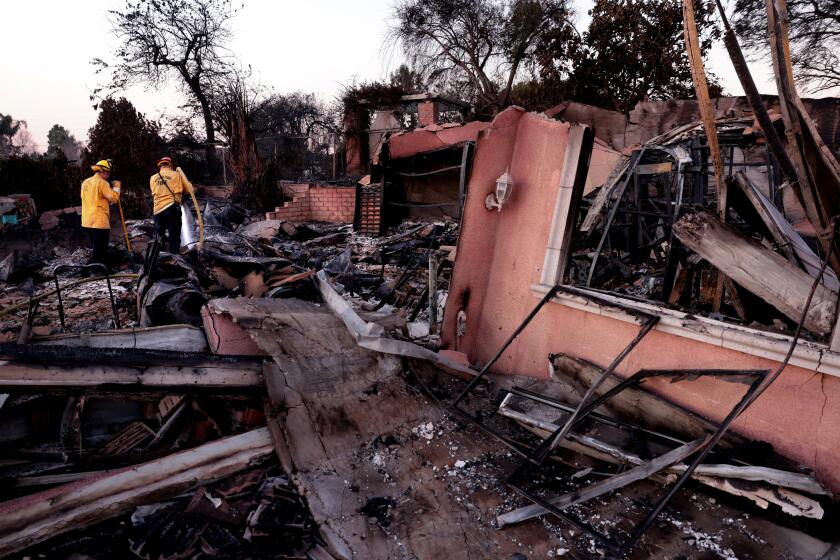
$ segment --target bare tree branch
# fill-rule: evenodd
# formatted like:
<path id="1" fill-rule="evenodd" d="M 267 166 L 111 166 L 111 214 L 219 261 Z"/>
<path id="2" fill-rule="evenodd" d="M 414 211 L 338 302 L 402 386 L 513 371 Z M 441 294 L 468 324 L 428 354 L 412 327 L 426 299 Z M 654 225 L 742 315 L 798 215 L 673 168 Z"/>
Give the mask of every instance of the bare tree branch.
<path id="1" fill-rule="evenodd" d="M 212 113 L 212 82 L 226 77 L 231 71 L 231 62 L 226 54 L 226 46 L 232 37 L 227 22 L 238 13 L 229 0 L 127 0 L 123 9 L 109 11 L 111 25 L 120 45 L 113 54 L 116 61 L 111 65 L 97 58 L 92 62 L 101 69 L 111 70 L 110 89 L 121 90 L 141 82 L 157 88 L 174 73 L 182 87 L 197 104 L 203 118 L 207 143 L 215 142 L 215 128 Z"/>
<path id="2" fill-rule="evenodd" d="M 788 0 L 787 4 L 790 23 L 789 27 L 792 52 L 792 61 L 798 82 L 809 91 L 816 92 L 825 91 L 840 87 L 840 0 Z M 765 0 L 736 0 L 732 18 L 733 26 L 743 45 L 755 58 L 762 58 L 768 55 L 766 8 Z"/>

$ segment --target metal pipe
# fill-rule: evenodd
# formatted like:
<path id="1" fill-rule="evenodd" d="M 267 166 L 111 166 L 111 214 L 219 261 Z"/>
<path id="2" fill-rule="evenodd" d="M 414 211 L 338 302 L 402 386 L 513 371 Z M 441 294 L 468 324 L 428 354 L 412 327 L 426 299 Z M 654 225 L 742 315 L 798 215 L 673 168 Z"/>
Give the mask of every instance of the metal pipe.
<path id="1" fill-rule="evenodd" d="M 627 431 L 637 432 L 654 437 L 666 440 L 673 443 L 677 443 L 681 445 L 687 442 L 678 438 L 644 428 L 607 416 L 594 412 L 586 415 L 603 424 Z M 508 391 L 509 393 L 533 400 L 554 408 L 570 413 L 574 412 L 575 408 L 552 398 L 521 388 L 515 387 Z"/>
<path id="2" fill-rule="evenodd" d="M 112 309 L 114 325 L 117 329 L 121 328 L 116 308 L 109 274 L 106 266 L 100 263 L 94 263 L 86 265 L 63 265 L 59 266 L 54 269 L 54 282 L 56 286 L 56 293 L 58 298 L 60 323 L 62 333 L 65 329 L 65 318 L 63 302 L 61 295 L 61 290 L 58 278 L 59 273 L 69 270 L 101 270 L 106 280 Z"/>
<path id="3" fill-rule="evenodd" d="M 619 189 L 617 198 L 613 207 L 611 207 L 600 239 L 590 266 L 587 278 L 586 287 L 590 287 L 596 267 L 598 261 L 604 245 L 609 235 L 610 229 L 622 199 L 631 179 L 635 176 L 635 169 L 646 149 L 644 146 L 639 151 L 635 152 L 625 172 L 627 176 L 621 185 Z"/>
<path id="4" fill-rule="evenodd" d="M 415 173 L 405 172 L 395 172 L 397 175 L 407 177 L 420 177 L 429 176 L 437 174 L 452 171 L 459 170 L 463 167 L 460 165 L 455 165 L 442 168 L 426 172 Z"/>

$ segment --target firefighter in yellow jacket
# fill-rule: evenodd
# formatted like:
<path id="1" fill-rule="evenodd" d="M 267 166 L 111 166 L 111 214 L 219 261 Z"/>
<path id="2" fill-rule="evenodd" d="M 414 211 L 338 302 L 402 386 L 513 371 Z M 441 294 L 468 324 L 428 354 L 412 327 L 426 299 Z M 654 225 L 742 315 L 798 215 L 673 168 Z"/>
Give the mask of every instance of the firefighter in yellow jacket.
<path id="1" fill-rule="evenodd" d="M 153 208 L 156 236 L 163 243 L 168 238 L 168 250 L 172 253 L 178 253 L 180 249 L 181 217 L 181 202 L 184 193 L 190 194 L 194 188 L 180 169 L 173 169 L 172 158 L 164 157 L 157 162 L 158 172 L 150 178 L 150 187 L 153 198 Z"/>
<path id="2" fill-rule="evenodd" d="M 109 160 L 100 160 L 90 168 L 96 173 L 84 181 L 81 186 L 82 216 L 81 215 L 82 226 L 90 235 L 93 251 L 90 263 L 106 264 L 108 244 L 110 233 L 110 212 L 109 205 L 118 202 L 120 195 L 120 187 L 116 186 L 112 189 L 108 181 L 111 170 L 111 164 Z"/>

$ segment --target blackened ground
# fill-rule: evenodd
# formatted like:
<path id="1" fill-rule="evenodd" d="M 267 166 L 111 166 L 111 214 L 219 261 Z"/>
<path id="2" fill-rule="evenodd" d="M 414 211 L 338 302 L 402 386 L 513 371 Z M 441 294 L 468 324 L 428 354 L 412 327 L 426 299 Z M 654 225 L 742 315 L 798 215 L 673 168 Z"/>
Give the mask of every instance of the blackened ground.
<path id="1" fill-rule="evenodd" d="M 773 510 L 760 510 L 747 500 L 715 492 L 701 491 L 702 486 L 690 482 L 674 498 L 631 552 L 630 559 L 745 559 L 762 560 L 769 558 L 804 559 L 820 558 L 836 537 L 831 516 L 819 523 L 807 523 Z M 447 492 L 479 523 L 495 527 L 497 515 L 531 504 L 504 485 L 504 480 L 522 459 L 509 451 L 501 442 L 483 434 L 467 422 L 451 419 L 435 426 L 428 440 L 430 450 L 436 457 L 433 461 L 438 479 L 446 482 Z M 665 490 L 661 485 L 645 480 L 568 509 L 574 515 L 615 540 L 623 541 Z M 569 451 L 561 450 L 555 455 L 559 460 L 550 463 L 528 481 L 528 488 L 547 499 L 602 480 L 612 467 Z M 604 558 L 606 552 L 592 537 L 551 514 L 499 530 L 503 534 L 513 529 L 542 526 L 548 532 L 545 538 L 561 545 L 552 550 L 557 558 L 561 549 L 566 558 Z M 497 385 L 481 385 L 465 400 L 463 407 L 477 416 L 485 423 L 508 437 L 532 446 L 540 442 L 534 436 L 513 422 L 495 413 L 500 401 Z M 405 380 L 432 400 L 450 401 L 464 389 L 466 382 L 421 363 L 414 361 Z M 485 448 L 482 454 L 470 454 L 470 449 Z M 521 552 L 529 558 L 540 557 L 528 554 L 527 548 Z M 524 377 L 518 384 L 528 383 Z"/>

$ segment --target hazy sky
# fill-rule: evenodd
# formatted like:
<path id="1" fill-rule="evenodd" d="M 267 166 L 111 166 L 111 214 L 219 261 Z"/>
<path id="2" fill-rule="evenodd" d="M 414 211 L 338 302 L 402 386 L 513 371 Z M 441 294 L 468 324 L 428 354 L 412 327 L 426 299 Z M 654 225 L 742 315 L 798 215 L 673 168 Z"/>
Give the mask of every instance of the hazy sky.
<path id="1" fill-rule="evenodd" d="M 97 118 L 88 95 L 103 79 L 95 74 L 89 60 L 95 57 L 108 58 L 115 43 L 107 17 L 107 10 L 123 6 L 123 0 L 0 0 L 0 20 L 3 24 L 4 54 L 0 59 L 0 112 L 27 121 L 31 134 L 41 150 L 46 150 L 46 132 L 56 123 L 65 126 L 81 141 Z M 245 0 L 245 8 L 232 22 L 235 34 L 232 50 L 245 63 L 251 65 L 260 81 L 280 92 L 300 91 L 313 92 L 331 101 L 343 85 L 356 80 L 378 79 L 400 63 L 400 55 L 384 48 L 386 26 L 393 0 Z M 150 118 L 177 111 L 181 98 L 176 91 L 150 91 L 137 87 L 125 95 Z M 736 95 L 743 93 L 724 49 L 718 44 L 710 59 L 710 69 L 720 77 L 727 92 Z M 752 70 L 762 92 L 775 93 L 771 72 L 761 64 L 753 64 Z M 580 24 L 585 25 L 592 0 L 576 0 Z"/>

